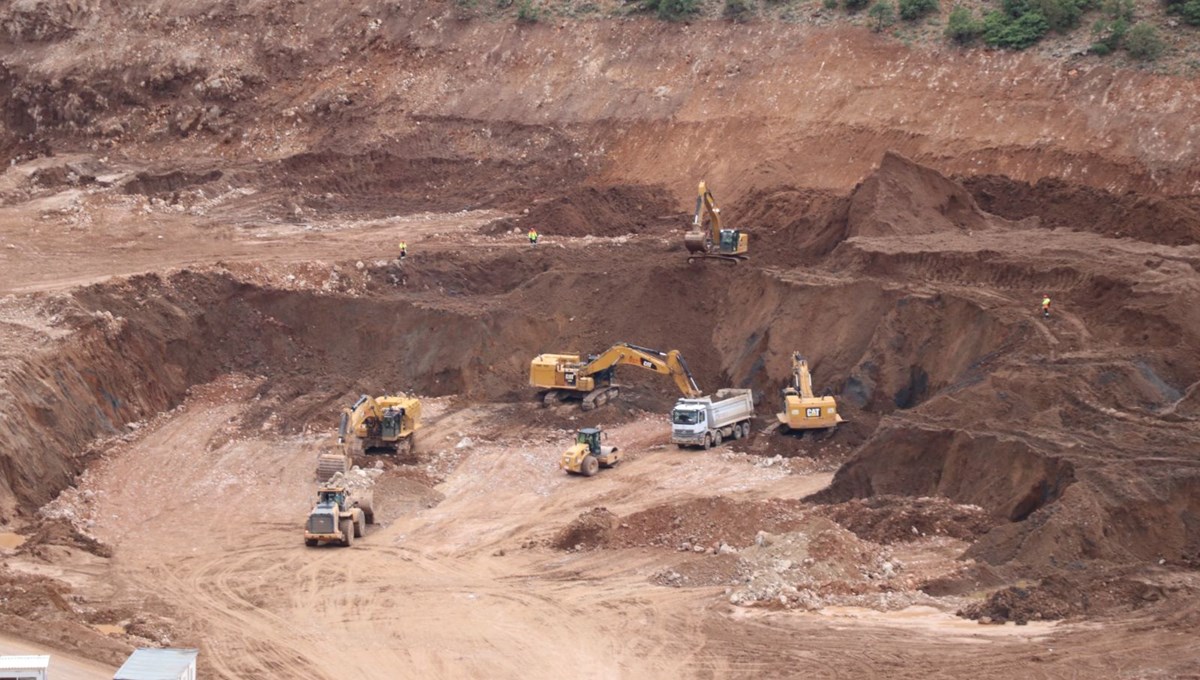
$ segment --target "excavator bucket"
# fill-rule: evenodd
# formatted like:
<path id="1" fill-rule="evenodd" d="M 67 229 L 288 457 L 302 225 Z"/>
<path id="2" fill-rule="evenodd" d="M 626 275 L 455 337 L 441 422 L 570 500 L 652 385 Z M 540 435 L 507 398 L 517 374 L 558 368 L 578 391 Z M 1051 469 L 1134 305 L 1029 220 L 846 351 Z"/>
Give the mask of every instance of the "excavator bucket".
<path id="1" fill-rule="evenodd" d="M 316 472 L 317 481 L 321 483 L 326 483 L 338 473 L 346 474 L 350 468 L 350 462 L 348 457 L 342 453 L 338 452 L 328 452 L 319 454 Z"/>

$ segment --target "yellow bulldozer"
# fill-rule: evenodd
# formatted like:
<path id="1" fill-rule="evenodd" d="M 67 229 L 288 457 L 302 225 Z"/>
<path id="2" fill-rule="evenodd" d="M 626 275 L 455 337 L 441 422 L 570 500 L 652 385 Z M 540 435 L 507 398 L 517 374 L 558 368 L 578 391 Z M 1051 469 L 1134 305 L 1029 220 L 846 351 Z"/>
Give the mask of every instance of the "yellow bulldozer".
<path id="1" fill-rule="evenodd" d="M 792 352 L 792 384 L 783 390 L 783 398 L 784 412 L 776 414 L 783 432 L 796 431 L 802 433 L 807 430 L 822 430 L 830 432 L 840 423 L 844 421 L 838 413 L 836 401 L 833 396 L 814 397 L 812 386 L 812 378 L 806 361 L 799 352 Z"/>
<path id="2" fill-rule="evenodd" d="M 540 354 L 532 360 L 530 368 L 530 385 L 540 390 L 541 403 L 548 405 L 570 399 L 581 399 L 582 410 L 591 410 L 619 396 L 619 386 L 612 383 L 617 365 L 629 365 L 671 376 L 682 393 L 689 397 L 698 397 L 701 393 L 684 359 L 677 349 L 666 352 L 623 343 L 619 343 L 597 355 L 591 355 L 585 360 L 578 354 Z"/>
<path id="3" fill-rule="evenodd" d="M 364 455 L 373 454 L 404 456 L 413 450 L 413 435 L 420 426 L 420 400 L 403 395 L 391 395 L 376 397 L 362 394 L 355 403 L 342 411 L 338 433 L 339 450 L 323 452 L 318 457 L 317 480 L 325 482 L 338 472 L 347 473 L 357 457 L 360 465 L 365 464 Z"/>
<path id="4" fill-rule="evenodd" d="M 582 428 L 577 433 L 575 443 L 563 453 L 560 460 L 559 467 L 569 473 L 578 474 L 589 477 L 595 475 L 599 469 L 613 467 L 620 462 L 622 455 L 616 446 L 602 446 L 602 439 L 607 439 L 607 434 L 599 428 Z"/>
<path id="5" fill-rule="evenodd" d="M 698 194 L 692 227 L 685 235 L 685 245 L 689 253 L 688 262 L 691 263 L 698 259 L 714 259 L 734 263 L 748 259 L 748 235 L 739 230 L 723 228 L 720 211 L 711 192 L 706 186 L 706 182 L 700 181 L 698 189 Z M 708 226 L 704 226 L 707 216 Z"/>

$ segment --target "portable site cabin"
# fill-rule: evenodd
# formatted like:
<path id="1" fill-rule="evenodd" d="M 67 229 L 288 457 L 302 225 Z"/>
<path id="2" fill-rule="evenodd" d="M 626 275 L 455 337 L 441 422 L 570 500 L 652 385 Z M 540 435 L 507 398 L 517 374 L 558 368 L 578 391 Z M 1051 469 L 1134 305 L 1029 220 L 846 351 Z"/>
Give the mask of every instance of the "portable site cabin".
<path id="1" fill-rule="evenodd" d="M 171 649 L 139 648 L 131 655 L 114 675 L 113 680 L 196 680 L 196 661 L 198 649 Z"/>
<path id="2" fill-rule="evenodd" d="M 18 656 L 0 656 L 0 680 L 46 680 L 50 656 L 42 655 L 22 655 Z"/>

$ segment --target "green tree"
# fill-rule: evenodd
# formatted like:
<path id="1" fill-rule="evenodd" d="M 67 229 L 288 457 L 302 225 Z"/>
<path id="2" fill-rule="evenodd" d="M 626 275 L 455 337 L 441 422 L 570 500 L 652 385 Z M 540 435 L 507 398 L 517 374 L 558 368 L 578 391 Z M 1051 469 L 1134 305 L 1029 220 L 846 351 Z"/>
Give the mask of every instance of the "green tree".
<path id="1" fill-rule="evenodd" d="M 895 23 L 895 12 L 892 3 L 886 0 L 877 0 L 869 9 L 868 14 L 872 20 L 872 29 L 876 32 L 880 32 Z"/>
<path id="2" fill-rule="evenodd" d="M 850 12 L 856 12 L 866 8 L 871 0 L 843 0 L 845 9 Z"/>
<path id="3" fill-rule="evenodd" d="M 945 35 L 950 39 L 961 44 L 968 44 L 976 39 L 983 31 L 982 23 L 976 20 L 969 9 L 961 5 L 956 5 L 949 14 L 945 31 Z"/>
<path id="4" fill-rule="evenodd" d="M 990 46 L 1019 50 L 1026 49 L 1042 38 L 1049 29 L 1048 21 L 1037 11 L 1027 11 L 1015 19 L 1000 11 L 993 11 L 984 17 L 982 35 L 984 42 Z"/>
<path id="5" fill-rule="evenodd" d="M 899 0 L 899 14 L 902 19 L 910 21 L 914 21 L 938 9 L 938 4 L 937 0 Z"/>
<path id="6" fill-rule="evenodd" d="M 1136 59 L 1144 61 L 1155 61 L 1165 50 L 1165 44 L 1152 24 L 1138 23 L 1129 29 L 1125 37 L 1125 49 Z"/>
<path id="7" fill-rule="evenodd" d="M 1200 0 L 1190 0 L 1179 5 L 1178 13 L 1186 23 L 1195 26 L 1200 26 Z"/>

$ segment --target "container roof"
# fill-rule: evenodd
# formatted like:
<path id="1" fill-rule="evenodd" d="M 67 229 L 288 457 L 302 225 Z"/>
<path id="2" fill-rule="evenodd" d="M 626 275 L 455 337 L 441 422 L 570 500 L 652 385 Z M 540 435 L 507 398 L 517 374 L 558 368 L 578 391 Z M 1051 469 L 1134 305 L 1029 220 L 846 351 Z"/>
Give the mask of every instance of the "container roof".
<path id="1" fill-rule="evenodd" d="M 127 659 L 114 676 L 114 680 L 162 680 L 177 678 L 194 663 L 198 653 L 197 649 L 159 649 L 143 648 L 137 650 Z"/>
<path id="2" fill-rule="evenodd" d="M 0 670 L 37 669 L 45 669 L 49 666 L 50 656 L 46 655 L 13 655 L 9 656 L 0 656 Z"/>

